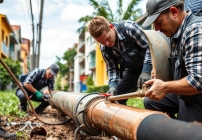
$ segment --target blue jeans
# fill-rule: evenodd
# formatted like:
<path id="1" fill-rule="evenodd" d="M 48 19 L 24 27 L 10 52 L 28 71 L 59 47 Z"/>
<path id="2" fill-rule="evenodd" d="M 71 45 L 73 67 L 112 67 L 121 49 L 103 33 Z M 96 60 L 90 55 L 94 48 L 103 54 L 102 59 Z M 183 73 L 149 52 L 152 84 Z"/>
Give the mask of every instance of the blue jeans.
<path id="1" fill-rule="evenodd" d="M 137 83 L 139 76 L 141 73 L 141 71 L 137 72 L 138 71 L 125 70 L 123 73 L 123 78 L 119 80 L 118 86 L 117 89 L 117 94 L 115 95 L 120 95 L 129 93 L 134 92 L 137 90 Z M 127 99 L 124 99 L 122 100 L 117 101 L 121 104 L 126 105 Z"/>
<path id="2" fill-rule="evenodd" d="M 29 99 L 37 102 L 41 102 L 41 104 L 37 107 L 35 109 L 36 112 L 42 112 L 48 105 L 49 107 L 49 102 L 42 99 L 37 99 L 36 95 L 32 93 L 27 91 L 28 90 L 25 90 L 28 96 L 32 98 Z M 17 97 L 19 98 L 21 110 L 26 111 L 27 111 L 27 100 L 24 94 L 21 89 L 17 89 L 16 94 Z"/>

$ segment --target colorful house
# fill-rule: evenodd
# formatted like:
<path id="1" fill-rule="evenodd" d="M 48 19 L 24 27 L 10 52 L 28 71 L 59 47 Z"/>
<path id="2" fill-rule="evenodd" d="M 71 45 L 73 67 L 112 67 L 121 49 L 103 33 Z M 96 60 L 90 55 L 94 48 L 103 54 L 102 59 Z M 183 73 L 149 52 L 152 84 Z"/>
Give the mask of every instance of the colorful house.
<path id="1" fill-rule="evenodd" d="M 10 39 L 10 34 L 12 33 L 14 34 L 13 30 L 6 16 L 7 15 L 0 14 L 0 58 L 7 58 L 9 57 L 9 53 Z"/>
<path id="2" fill-rule="evenodd" d="M 17 60 L 22 61 L 22 59 L 20 55 L 21 45 L 22 41 L 21 36 L 21 26 L 19 25 L 12 25 L 12 28 L 14 32 L 14 34 L 10 35 L 11 37 L 11 41 L 12 39 L 17 41 L 16 42 L 15 44 L 13 43 L 10 44 L 9 55 L 9 57 L 13 59 L 13 60 Z"/>

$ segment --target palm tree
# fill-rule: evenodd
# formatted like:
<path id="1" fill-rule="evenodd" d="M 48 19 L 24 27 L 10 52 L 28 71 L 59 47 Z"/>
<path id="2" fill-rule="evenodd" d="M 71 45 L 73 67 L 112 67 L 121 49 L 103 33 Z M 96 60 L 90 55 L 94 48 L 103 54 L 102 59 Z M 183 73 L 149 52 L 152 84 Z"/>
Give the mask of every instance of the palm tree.
<path id="1" fill-rule="evenodd" d="M 117 5 L 118 9 L 113 13 L 109 5 L 108 0 L 102 0 L 101 2 L 97 2 L 100 0 L 89 0 L 89 4 L 96 10 L 91 14 L 93 15 L 86 15 L 85 17 L 81 17 L 78 21 L 79 23 L 83 23 L 83 26 L 76 31 L 81 32 L 82 30 L 86 30 L 86 28 L 85 24 L 89 21 L 94 17 L 100 15 L 98 16 L 103 16 L 107 19 L 112 22 L 114 21 L 129 20 L 133 20 L 133 21 L 137 19 L 141 14 L 142 16 L 142 10 L 140 9 L 135 9 L 135 6 L 137 6 L 141 0 L 131 0 L 131 1 L 128 5 L 128 6 L 124 12 L 123 5 L 123 0 L 119 0 L 117 1 Z"/>

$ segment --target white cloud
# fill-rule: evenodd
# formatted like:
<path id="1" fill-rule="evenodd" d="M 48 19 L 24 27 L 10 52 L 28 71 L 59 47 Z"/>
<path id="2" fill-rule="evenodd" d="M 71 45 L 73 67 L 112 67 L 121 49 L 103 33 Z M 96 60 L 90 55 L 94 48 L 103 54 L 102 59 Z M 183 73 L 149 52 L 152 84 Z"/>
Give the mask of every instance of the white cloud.
<path id="1" fill-rule="evenodd" d="M 82 26 L 78 21 L 79 18 L 87 15 L 91 15 L 94 11 L 93 8 L 88 5 L 89 0 L 44 0 L 43 18 L 42 23 L 42 38 L 41 42 L 40 65 L 41 68 L 47 68 L 48 66 L 56 61 L 56 55 L 62 57 L 64 53 L 69 48 L 73 46 L 73 44 L 78 42 L 78 33 L 75 31 Z M 32 42 L 32 29 L 30 13 L 28 10 L 29 8 L 29 0 L 4 0 L 4 4 L 0 4 L 0 14 L 6 14 L 11 25 L 21 25 L 21 33 L 23 38 L 28 38 Z M 35 28 L 36 30 L 36 25 L 39 19 L 39 10 L 40 0 L 32 0 L 33 10 L 35 22 Z M 141 7 L 143 11 L 147 0 L 143 0 L 141 3 Z M 112 6 L 116 6 L 116 1 L 109 1 Z M 129 0 L 124 0 L 124 4 L 127 4 Z M 36 36 L 35 39 L 36 41 Z"/>
<path id="2" fill-rule="evenodd" d="M 93 8 L 88 5 L 82 6 L 84 5 L 80 5 L 72 4 L 71 5 L 67 5 L 63 10 L 61 15 L 61 19 L 63 20 L 67 20 L 69 21 L 73 20 L 77 20 L 82 17 L 87 15 L 91 15 L 93 12 Z"/>
<path id="3" fill-rule="evenodd" d="M 44 16 L 51 16 L 51 14 L 57 13 L 62 11 L 60 10 L 62 10 L 64 6 L 64 2 L 63 2 L 59 0 L 53 1 L 47 0 L 49 1 L 45 0 L 44 3 Z"/>

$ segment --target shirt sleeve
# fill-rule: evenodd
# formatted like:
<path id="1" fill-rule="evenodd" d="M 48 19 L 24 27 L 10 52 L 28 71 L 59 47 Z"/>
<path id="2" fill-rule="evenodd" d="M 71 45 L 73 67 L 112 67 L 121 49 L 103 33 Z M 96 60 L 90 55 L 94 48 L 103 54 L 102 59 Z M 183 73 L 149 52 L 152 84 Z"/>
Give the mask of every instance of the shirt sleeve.
<path id="1" fill-rule="evenodd" d="M 119 79 L 119 75 L 118 66 L 114 61 L 111 57 L 110 59 L 109 53 L 108 55 L 107 52 L 102 49 L 106 46 L 101 45 L 101 47 L 100 47 L 102 55 L 106 65 L 108 78 L 108 84 L 110 88 L 113 87 L 117 88 Z"/>
<path id="2" fill-rule="evenodd" d="M 139 26 L 138 24 L 134 23 L 131 25 L 130 26 L 130 30 L 128 30 L 129 37 L 130 36 L 131 36 L 133 40 L 137 43 L 138 47 L 142 48 L 140 49 L 145 49 L 146 51 L 145 57 L 144 60 L 144 65 L 142 71 L 143 72 L 145 72 L 150 73 L 152 68 L 152 63 L 149 47 L 148 42 L 145 35 L 143 31 Z"/>
<path id="3" fill-rule="evenodd" d="M 40 69 L 36 68 L 34 70 L 29 73 L 25 80 L 25 83 L 29 84 L 33 84 L 36 79 L 36 78 L 40 73 Z"/>
<path id="4" fill-rule="evenodd" d="M 188 75 L 186 78 L 187 82 L 194 88 L 202 92 L 202 54 L 202 22 L 198 23 L 195 23 L 188 27 L 186 30 L 182 39 L 183 49 L 185 49 L 185 57 L 184 55 L 185 66 L 188 73 Z"/>

